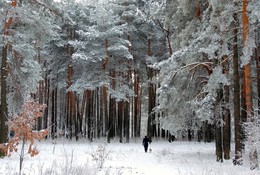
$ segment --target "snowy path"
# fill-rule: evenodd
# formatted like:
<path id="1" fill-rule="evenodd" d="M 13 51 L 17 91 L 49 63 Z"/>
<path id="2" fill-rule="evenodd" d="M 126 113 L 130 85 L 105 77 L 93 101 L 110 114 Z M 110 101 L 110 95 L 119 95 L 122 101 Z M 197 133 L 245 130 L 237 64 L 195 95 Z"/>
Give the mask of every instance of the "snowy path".
<path id="1" fill-rule="evenodd" d="M 111 155 L 113 155 L 106 163 L 106 167 L 109 169 L 111 174 L 134 174 L 157 175 L 181 175 L 179 174 L 188 175 L 234 175 L 255 175 L 260 174 L 259 172 L 253 172 L 244 167 L 234 167 L 231 162 L 231 159 L 223 163 L 216 163 L 215 158 L 214 151 L 215 147 L 214 143 L 209 143 L 179 142 L 175 142 L 171 143 L 163 141 L 156 141 L 149 145 L 152 149 L 152 153 L 145 153 L 140 143 L 121 144 L 113 144 L 111 148 L 113 152 Z"/>
<path id="2" fill-rule="evenodd" d="M 152 153 L 145 153 L 140 139 L 127 144 L 117 143 L 104 144 L 104 143 L 100 141 L 92 143 L 85 141 L 74 142 L 68 141 L 59 141 L 56 143 L 52 141 L 41 142 L 37 144 L 41 154 L 33 158 L 26 156 L 25 158 L 23 172 L 26 175 L 135 175 L 217 175 L 260 175 L 260 170 L 252 171 L 250 172 L 246 155 L 243 166 L 233 166 L 231 160 L 224 161 L 224 163 L 216 163 L 214 154 L 215 148 L 214 143 L 178 142 L 170 143 L 166 141 L 154 140 L 150 147 L 152 149 Z M 10 158 L 6 158 L 0 159 L 0 175 L 12 175 L 17 174 L 19 165 L 19 156 L 15 154 Z M 102 158 L 104 158 L 102 169 L 98 169 L 97 166 Z M 105 149 L 103 151 L 97 151 L 99 146 L 101 146 Z"/>

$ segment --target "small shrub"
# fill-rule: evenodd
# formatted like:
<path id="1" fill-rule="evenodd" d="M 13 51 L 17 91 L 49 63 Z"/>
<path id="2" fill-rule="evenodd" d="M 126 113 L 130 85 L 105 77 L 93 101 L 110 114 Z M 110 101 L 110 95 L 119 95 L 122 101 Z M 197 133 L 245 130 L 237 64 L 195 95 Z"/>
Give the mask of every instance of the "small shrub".
<path id="1" fill-rule="evenodd" d="M 93 153 L 91 154 L 92 156 L 92 160 L 96 162 L 100 169 L 102 169 L 105 162 L 109 155 L 109 152 L 111 151 L 108 151 L 106 145 L 104 144 L 102 144 L 98 146 L 97 150 Z"/>
<path id="2" fill-rule="evenodd" d="M 40 141 L 41 139 L 45 138 L 48 132 L 47 130 L 37 131 L 33 130 L 34 127 L 38 118 L 41 117 L 46 106 L 30 100 L 23 105 L 21 113 L 12 117 L 12 119 L 7 122 L 10 132 L 14 133 L 14 136 L 6 143 L 1 145 L 0 149 L 4 151 L 7 156 L 12 156 L 10 155 L 14 152 L 18 152 L 18 146 L 21 142 L 21 149 L 19 154 L 20 158 L 20 161 L 19 174 L 21 174 L 22 166 L 24 158 L 25 154 L 26 156 L 25 149 L 25 145 L 28 141 L 29 143 L 27 153 L 32 157 L 38 154 L 39 152 L 35 146 L 34 148 L 34 140 L 36 139 Z"/>

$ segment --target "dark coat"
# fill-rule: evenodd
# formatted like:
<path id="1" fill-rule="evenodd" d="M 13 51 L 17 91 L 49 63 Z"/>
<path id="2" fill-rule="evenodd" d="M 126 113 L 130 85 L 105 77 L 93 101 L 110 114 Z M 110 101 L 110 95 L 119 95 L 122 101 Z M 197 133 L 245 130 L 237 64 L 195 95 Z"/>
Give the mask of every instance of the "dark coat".
<path id="1" fill-rule="evenodd" d="M 149 138 L 145 137 L 143 140 L 143 145 L 144 147 L 148 147 L 148 145 L 149 141 L 150 143 Z"/>

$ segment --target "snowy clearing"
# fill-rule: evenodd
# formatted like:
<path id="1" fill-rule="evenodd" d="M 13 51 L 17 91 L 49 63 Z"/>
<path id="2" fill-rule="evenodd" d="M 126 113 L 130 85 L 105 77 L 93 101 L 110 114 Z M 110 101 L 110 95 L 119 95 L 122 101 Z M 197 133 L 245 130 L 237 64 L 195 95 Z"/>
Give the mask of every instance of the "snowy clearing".
<path id="1" fill-rule="evenodd" d="M 26 156 L 24 161 L 23 170 L 23 174 L 28 175 L 121 175 L 132 175 L 130 174 L 143 175 L 256 175 L 260 174 L 259 170 L 250 171 L 248 163 L 248 156 L 244 155 L 244 164 L 241 166 L 232 166 L 232 160 L 226 160 L 222 163 L 217 163 L 215 160 L 215 143 L 182 142 L 176 141 L 172 143 L 162 140 L 153 140 L 153 143 L 148 146 L 152 149 L 152 152 L 145 153 L 140 139 L 131 140 L 131 143 L 119 143 L 115 142 L 108 144 L 102 141 L 91 142 L 82 140 L 78 141 L 58 140 L 50 140 L 37 143 L 37 147 L 40 151 L 39 155 L 35 157 Z M 11 175 L 18 174 L 19 170 L 19 155 L 15 153 L 9 158 L 7 157 L 0 159 L 0 175 Z"/>

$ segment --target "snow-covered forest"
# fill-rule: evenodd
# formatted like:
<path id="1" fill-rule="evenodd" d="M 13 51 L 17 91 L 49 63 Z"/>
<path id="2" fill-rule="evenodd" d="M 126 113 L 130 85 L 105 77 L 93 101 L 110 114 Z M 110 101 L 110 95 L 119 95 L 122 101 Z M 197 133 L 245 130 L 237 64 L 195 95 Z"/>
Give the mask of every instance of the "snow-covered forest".
<path id="1" fill-rule="evenodd" d="M 156 141 L 165 142 L 177 140 L 181 146 L 182 142 L 193 144 L 207 143 L 214 147 L 212 153 L 215 157 L 216 164 L 229 162 L 234 167 L 244 166 L 259 174 L 260 126 L 260 0 L 58 0 L 1 0 L 0 5 L 1 84 L 0 143 L 0 157 L 10 156 L 15 152 L 20 152 L 20 175 L 25 157 L 24 150 L 33 157 L 40 153 L 35 144 L 35 140 L 53 142 L 60 139 L 75 143 L 103 141 L 107 144 L 131 144 L 135 140 L 141 140 L 146 134 L 152 142 Z M 28 151 L 24 149 L 28 145 Z"/>

